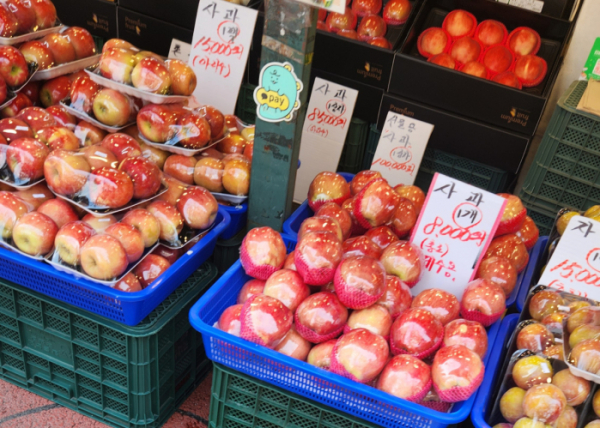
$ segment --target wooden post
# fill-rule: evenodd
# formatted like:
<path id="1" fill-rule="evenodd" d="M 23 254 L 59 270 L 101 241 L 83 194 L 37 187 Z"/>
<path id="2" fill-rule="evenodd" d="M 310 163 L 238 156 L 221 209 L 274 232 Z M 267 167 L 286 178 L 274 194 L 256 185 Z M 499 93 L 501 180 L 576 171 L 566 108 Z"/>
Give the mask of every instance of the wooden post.
<path id="1" fill-rule="evenodd" d="M 265 5 L 265 19 L 261 58 L 261 70 L 269 63 L 288 63 L 292 65 L 295 75 L 303 83 L 303 90 L 299 93 L 300 109 L 292 113 L 291 121 L 267 122 L 257 117 L 253 157 L 248 218 L 248 229 L 267 225 L 280 232 L 284 221 L 291 213 L 301 136 L 306 108 L 310 73 L 316 29 L 317 9 L 293 0 L 266 0 Z"/>

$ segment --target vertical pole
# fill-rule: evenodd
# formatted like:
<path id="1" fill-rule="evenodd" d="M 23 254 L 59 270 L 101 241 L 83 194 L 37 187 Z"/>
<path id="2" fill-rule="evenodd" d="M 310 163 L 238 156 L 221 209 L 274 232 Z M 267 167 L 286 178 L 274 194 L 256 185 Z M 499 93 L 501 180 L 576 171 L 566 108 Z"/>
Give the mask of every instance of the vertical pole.
<path id="1" fill-rule="evenodd" d="M 253 156 L 248 217 L 248 228 L 268 226 L 281 232 L 284 221 L 291 213 L 301 136 L 305 115 L 310 73 L 316 29 L 317 9 L 293 0 L 265 0 L 265 20 L 262 44 L 261 69 L 267 64 L 274 62 L 291 64 L 296 76 L 304 85 L 299 97 L 300 109 L 293 113 L 292 121 L 268 122 L 257 118 Z"/>

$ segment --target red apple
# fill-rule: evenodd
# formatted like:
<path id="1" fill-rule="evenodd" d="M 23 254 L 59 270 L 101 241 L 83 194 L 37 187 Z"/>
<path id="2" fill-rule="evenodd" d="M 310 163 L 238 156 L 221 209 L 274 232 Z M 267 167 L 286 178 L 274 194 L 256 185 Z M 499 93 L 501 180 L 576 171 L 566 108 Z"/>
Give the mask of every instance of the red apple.
<path id="1" fill-rule="evenodd" d="M 76 56 L 75 50 L 69 39 L 62 34 L 58 33 L 51 33 L 40 40 L 52 52 L 56 65 L 59 65 L 74 61 L 77 57 Z"/>
<path id="2" fill-rule="evenodd" d="M 359 36 L 355 30 L 344 29 L 340 29 L 339 31 L 338 29 L 337 35 L 343 37 L 348 38 L 354 40 L 359 40 Z"/>
<path id="3" fill-rule="evenodd" d="M 463 293 L 461 304 L 461 314 L 465 319 L 480 322 L 486 327 L 492 324 L 502 316 L 506 309 L 504 290 L 499 286 L 485 279 L 476 279 L 467 285 Z"/>
<path id="4" fill-rule="evenodd" d="M 27 138 L 33 138 L 34 134 L 30 127 L 24 121 L 14 118 L 0 119 L 0 134 L 5 139 L 7 143 L 20 139 Z"/>
<path id="5" fill-rule="evenodd" d="M 394 212 L 391 218 L 391 224 L 393 232 L 399 237 L 403 238 L 408 235 L 416 223 L 418 216 L 418 212 L 414 204 L 406 198 L 400 197 L 397 209 Z"/>
<path id="6" fill-rule="evenodd" d="M 347 257 L 341 261 L 337 267 L 334 279 L 335 290 L 338 297 L 342 303 L 350 309 L 362 309 L 370 306 L 379 300 L 383 295 L 385 291 L 385 271 L 379 260 L 369 257 L 363 256 Z"/>
<path id="7" fill-rule="evenodd" d="M 151 254 L 155 254 L 160 256 L 164 258 L 172 265 L 177 262 L 177 261 L 185 251 L 181 248 L 176 249 L 167 247 L 163 245 L 158 245 L 152 252 Z"/>
<path id="8" fill-rule="evenodd" d="M 179 242 L 179 234 L 183 228 L 184 222 L 183 218 L 179 211 L 172 205 L 164 201 L 156 200 L 147 206 L 147 210 L 157 219 L 160 225 L 160 239 L 173 244 Z"/>
<path id="9" fill-rule="evenodd" d="M 148 104 L 141 109 L 137 116 L 137 125 L 142 136 L 150 141 L 160 143 L 166 142 L 174 137 L 176 130 L 176 124 L 177 118 L 167 105 Z"/>
<path id="10" fill-rule="evenodd" d="M 70 27 L 62 33 L 64 37 L 68 39 L 74 49 L 77 59 L 80 59 L 91 56 L 96 54 L 96 48 L 94 40 L 91 34 L 86 29 L 79 27 Z"/>
<path id="11" fill-rule="evenodd" d="M 26 202 L 14 194 L 6 191 L 0 191 L 0 231 L 3 239 L 8 240 L 11 238 L 14 226 L 18 219 L 33 209 Z"/>
<path id="12" fill-rule="evenodd" d="M 567 401 L 563 392 L 556 386 L 552 384 L 536 385 L 529 389 L 526 393 L 523 400 L 523 409 L 526 416 L 535 420 L 545 423 L 550 424 L 556 421 L 567 405 Z"/>
<path id="13" fill-rule="evenodd" d="M 494 74 L 498 74 L 508 70 L 512 65 L 514 59 L 513 55 L 509 49 L 502 45 L 493 45 L 486 49 L 481 60 L 482 64 L 485 65 L 488 70 Z"/>
<path id="14" fill-rule="evenodd" d="M 89 146 L 96 145 L 102 141 L 106 136 L 107 132 L 85 121 L 80 121 L 77 125 L 73 131 L 75 135 L 79 140 L 81 146 Z M 114 157 L 110 151 L 109 153 Z M 115 159 L 116 162 L 116 156 Z"/>
<path id="15" fill-rule="evenodd" d="M 127 224 L 132 226 L 139 230 L 142 236 L 146 248 L 153 246 L 158 240 L 160 235 L 161 227 L 160 223 L 155 216 L 145 209 L 138 208 L 127 212 L 121 220 L 121 223 Z"/>
<path id="16" fill-rule="evenodd" d="M 0 46 L 0 74 L 8 86 L 14 87 L 18 87 L 24 84 L 29 76 L 29 71 L 27 63 L 22 53 L 16 48 L 12 46 Z"/>
<path id="17" fill-rule="evenodd" d="M 21 45 L 20 50 L 25 59 L 28 63 L 37 63 L 39 71 L 40 70 L 51 68 L 55 63 L 54 57 L 52 52 L 47 45 L 38 40 L 31 41 L 28 41 Z"/>
<path id="18" fill-rule="evenodd" d="M 115 155 L 109 150 L 101 146 L 97 145 L 93 145 L 82 148 L 78 153 L 82 155 L 88 163 L 89 168 L 92 172 L 98 169 L 105 167 L 116 168 L 119 164 Z"/>
<path id="19" fill-rule="evenodd" d="M 342 257 L 342 245 L 339 239 L 331 233 L 327 232 L 310 232 L 303 237 L 296 247 L 295 252 L 295 265 L 307 285 L 323 285 L 333 280 L 335 270 L 340 262 Z"/>
<path id="20" fill-rule="evenodd" d="M 330 370 L 335 373 L 361 383 L 369 383 L 379 375 L 387 363 L 389 356 L 389 348 L 387 343 L 384 338 L 365 329 L 357 329 L 349 332 L 340 337 L 336 343 L 332 352 Z"/>
<path id="21" fill-rule="evenodd" d="M 90 174 L 86 185 L 90 205 L 97 207 L 110 208 L 120 208 L 127 204 L 133 197 L 133 185 L 132 181 L 126 173 L 122 171 L 112 168 L 104 167 L 94 171 L 94 173 Z"/>
<path id="22" fill-rule="evenodd" d="M 9 10 L 7 5 L 0 4 L 0 37 L 11 37 L 17 33 L 18 25 L 18 21 L 15 15 Z"/>
<path id="23" fill-rule="evenodd" d="M 307 357 L 307 362 L 312 365 L 326 370 L 329 370 L 331 363 L 331 355 L 334 347 L 337 342 L 337 339 L 333 339 L 328 341 L 315 345 L 310 351 Z"/>
<path id="24" fill-rule="evenodd" d="M 211 129 L 211 137 L 214 141 L 214 139 L 222 138 L 224 130 L 224 115 L 217 109 L 211 106 L 204 106 L 199 110 L 199 114 L 207 120 L 210 125 Z"/>
<path id="25" fill-rule="evenodd" d="M 350 186 L 343 177 L 338 174 L 330 172 L 320 172 L 313 180 L 310 185 L 308 195 L 308 203 L 313 211 L 317 211 L 321 206 L 327 202 L 341 203 L 350 197 Z"/>
<path id="26" fill-rule="evenodd" d="M 507 199 L 507 200 L 500 223 L 496 231 L 495 237 L 497 236 L 514 233 L 518 232 L 524 223 L 527 211 L 523 205 L 519 197 L 505 193 L 501 193 L 497 195 Z"/>
<path id="27" fill-rule="evenodd" d="M 451 69 L 455 69 L 457 68 L 457 64 L 455 60 L 454 60 L 452 56 L 446 53 L 442 53 L 433 56 L 428 59 L 428 62 L 447 68 Z"/>
<path id="28" fill-rule="evenodd" d="M 74 131 L 77 121 L 77 119 L 72 115 L 60 106 L 54 105 L 46 108 L 46 111 L 51 114 L 58 125 L 65 127 L 72 131 Z"/>
<path id="29" fill-rule="evenodd" d="M 342 332 L 348 317 L 348 312 L 346 308 L 339 300 L 336 295 L 330 292 L 318 292 L 305 299 L 298 307 L 295 313 L 295 323 L 298 333 L 304 338 L 312 343 L 320 343 L 325 342 L 336 337 Z"/>
<path id="30" fill-rule="evenodd" d="M 241 324 L 240 316 L 243 304 L 237 304 L 229 307 L 224 310 L 219 319 L 216 327 L 223 331 L 238 337 L 240 336 Z"/>
<path id="31" fill-rule="evenodd" d="M 194 169 L 193 180 L 196 185 L 201 186 L 212 192 L 223 192 L 222 178 L 223 176 L 224 165 L 221 160 L 210 157 L 206 157 L 199 160 L 195 165 Z"/>
<path id="32" fill-rule="evenodd" d="M 554 344 L 554 336 L 548 329 L 546 326 L 540 323 L 532 323 L 523 327 L 518 332 L 516 341 L 517 349 L 526 349 L 535 352 L 544 352 L 546 348 Z"/>
<path id="33" fill-rule="evenodd" d="M 382 5 L 382 0 L 354 0 L 352 3 L 352 11 L 359 17 L 365 17 L 369 15 L 377 15 L 381 11 Z"/>
<path id="34" fill-rule="evenodd" d="M 53 126 L 56 124 L 54 118 L 47 112 L 43 109 L 39 107 L 27 107 L 17 113 L 19 114 L 14 118 L 24 121 L 34 132 L 38 132 L 39 130 L 48 126 Z"/>
<path id="35" fill-rule="evenodd" d="M 129 263 L 133 263 L 140 259 L 144 251 L 144 241 L 141 232 L 133 226 L 123 223 L 116 223 L 109 226 L 105 231 L 105 233 L 117 239 L 121 244 L 126 252 Z"/>
<path id="36" fill-rule="evenodd" d="M 352 312 L 344 329 L 344 333 L 358 329 L 365 329 L 374 334 L 378 334 L 388 340 L 391 327 L 393 320 L 387 308 L 380 304 L 375 304 L 364 309 L 356 310 Z"/>
<path id="37" fill-rule="evenodd" d="M 478 355 L 474 352 L 461 345 L 452 345 L 440 349 L 436 354 L 431 368 L 433 385 L 441 400 L 448 402 L 455 402 L 467 400 L 477 389 L 483 380 L 484 374 L 484 366 Z"/>
<path id="38" fill-rule="evenodd" d="M 216 218 L 218 210 L 218 203 L 212 194 L 207 190 L 201 187 L 188 187 L 183 193 L 177 204 L 177 208 L 181 214 L 186 224 L 193 229 L 206 229 L 212 225 Z"/>
<path id="39" fill-rule="evenodd" d="M 397 25 L 401 25 L 405 23 L 410 15 L 412 8 L 411 3 L 407 0 L 391 0 L 386 3 L 383 12 L 383 17 L 386 23 L 393 26 Z"/>
<path id="40" fill-rule="evenodd" d="M 519 273 L 526 267 L 529 260 L 529 255 L 525 246 L 520 238 L 512 233 L 507 235 L 499 236 L 492 241 L 484 257 L 484 258 L 488 258 L 492 256 L 498 256 L 507 258 Z"/>
<path id="41" fill-rule="evenodd" d="M 461 319 L 457 319 L 448 323 L 445 327 L 444 333 L 443 346 L 461 345 L 469 349 L 477 354 L 482 359 L 485 357 L 488 346 L 488 342 L 487 333 L 483 325 L 478 322 Z"/>
<path id="42" fill-rule="evenodd" d="M 24 109 L 33 105 L 32 101 L 28 98 L 23 93 L 19 92 L 0 112 L 0 115 L 4 118 L 10 118 L 15 116 Z"/>
<path id="43" fill-rule="evenodd" d="M 164 185 L 168 188 L 166 192 L 157 197 L 157 200 L 162 200 L 167 202 L 172 205 L 176 205 L 186 188 L 187 189 L 188 185 L 166 174 L 163 174 L 162 179 Z"/>
<path id="44" fill-rule="evenodd" d="M 377 303 L 387 308 L 393 320 L 396 318 L 411 306 L 412 298 L 409 287 L 405 285 L 402 281 L 396 277 L 391 275 L 386 275 L 386 288 L 384 294 Z"/>
<path id="45" fill-rule="evenodd" d="M 563 320 L 567 318 L 568 314 L 564 313 L 555 312 L 547 315 L 542 318 L 540 322 L 546 326 L 550 331 L 562 332 L 563 326 Z"/>
<path id="46" fill-rule="evenodd" d="M 366 256 L 371 257 L 377 259 L 381 256 L 382 252 L 379 246 L 369 238 L 366 236 L 358 236 L 360 237 L 351 238 L 343 242 L 342 248 L 343 254 L 343 258 L 358 256 Z"/>
<path id="47" fill-rule="evenodd" d="M 119 133 L 115 133 L 113 134 L 109 134 L 101 141 L 100 146 L 112 152 L 120 163 L 126 158 L 141 156 L 141 149 L 136 140 L 127 134 Z"/>
<path id="48" fill-rule="evenodd" d="M 241 135 L 237 134 L 232 134 L 225 137 L 217 144 L 217 149 L 221 152 L 225 154 L 242 154 L 245 148 L 246 141 Z"/>
<path id="49" fill-rule="evenodd" d="M 594 325 L 584 324 L 574 329 L 571 333 L 569 339 L 569 345 L 572 349 L 579 343 L 585 340 L 591 339 L 595 339 L 600 338 L 600 327 Z M 556 332 L 562 332 L 562 325 L 560 329 Z"/>
<path id="50" fill-rule="evenodd" d="M 71 88 L 71 80 L 66 76 L 60 76 L 47 81 L 41 87 L 39 96 L 41 102 L 44 107 L 48 107 L 57 104 L 69 95 Z"/>
<path id="51" fill-rule="evenodd" d="M 131 73 L 131 82 L 133 86 L 141 90 L 153 93 L 162 94 L 166 94 L 170 91 L 171 85 L 171 79 L 167 69 L 162 61 L 156 59 L 151 57 L 147 57 L 140 60 L 134 67 Z"/>
<path id="52" fill-rule="evenodd" d="M 131 179 L 133 183 L 133 198 L 138 199 L 146 199 L 155 195 L 161 187 L 161 172 L 155 164 L 148 160 L 140 156 L 136 157 L 127 157 L 119 164 L 119 169 L 125 172 Z"/>
<path id="53" fill-rule="evenodd" d="M 370 45 L 379 47 L 385 49 L 392 49 L 392 46 L 390 42 L 384 37 L 375 37 L 368 41 Z"/>
<path id="54" fill-rule="evenodd" d="M 377 244 L 382 252 L 392 243 L 398 241 L 398 238 L 394 232 L 387 226 L 380 226 L 375 228 L 371 229 L 366 232 L 365 236 L 372 240 L 376 244 Z"/>
<path id="55" fill-rule="evenodd" d="M 237 302 L 238 304 L 242 304 L 246 302 L 251 296 L 259 294 L 263 294 L 263 291 L 265 287 L 266 281 L 255 279 L 251 279 L 244 284 L 238 295 Z"/>
<path id="56" fill-rule="evenodd" d="M 62 261 L 73 266 L 76 266 L 80 264 L 80 256 L 81 248 L 86 241 L 95 233 L 94 229 L 86 223 L 82 221 L 72 221 L 62 226 L 56 235 L 54 243 L 55 248 L 59 255 Z"/>
<path id="57" fill-rule="evenodd" d="M 357 29 L 357 33 L 360 40 L 364 41 L 368 41 L 375 37 L 383 37 L 387 30 L 387 26 L 382 17 L 378 15 L 366 15 L 361 21 Z"/>
<path id="58" fill-rule="evenodd" d="M 187 114 L 179 118 L 177 122 L 178 129 L 177 136 L 179 142 L 183 147 L 195 149 L 199 149 L 207 145 L 211 138 L 211 132 L 209 123 L 205 118 L 195 113 L 187 113 Z"/>
<path id="59" fill-rule="evenodd" d="M 523 242 L 527 250 L 531 250 L 535 245 L 539 237 L 539 230 L 534 222 L 530 216 L 526 216 L 525 220 L 522 226 L 519 231 L 515 233 Z"/>
<path id="60" fill-rule="evenodd" d="M 474 37 L 485 47 L 487 47 L 498 44 L 504 44 L 505 41 L 508 34 L 507 30 L 504 24 L 498 21 L 489 19 L 481 22 L 478 26 Z"/>
<path id="61" fill-rule="evenodd" d="M 283 266 L 283 269 L 287 269 L 295 271 L 297 271 L 295 264 L 294 257 L 294 251 L 291 251 L 287 256 Z"/>
<path id="62" fill-rule="evenodd" d="M 94 98 L 100 90 L 100 86 L 89 78 L 88 76 L 84 76 L 75 80 L 71 85 L 70 91 L 71 107 L 84 112 L 88 114 L 92 113 Z"/>
<path id="63" fill-rule="evenodd" d="M 97 217 L 90 213 L 87 213 L 82 219 L 82 221 L 89 225 L 89 226 L 93 228 L 96 233 L 104 233 L 107 228 L 113 224 L 117 223 L 117 219 L 113 215 L 109 215 L 100 217 Z"/>
<path id="64" fill-rule="evenodd" d="M 444 333 L 444 326 L 429 311 L 419 308 L 409 308 L 398 317 L 392 325 L 390 333 L 390 342 L 391 350 L 394 355 L 403 354 L 409 354 L 421 359 L 425 358 L 435 352 L 440 346 L 442 342 Z"/>
<path id="65" fill-rule="evenodd" d="M 420 213 L 425 200 L 425 195 L 423 191 L 419 187 L 411 185 L 411 186 L 398 185 L 393 189 L 403 198 L 405 198 L 412 202 L 417 211 L 417 214 Z"/>
<path id="66" fill-rule="evenodd" d="M 174 95 L 182 95 L 187 96 L 192 95 L 196 87 L 197 81 L 195 73 L 188 64 L 180 60 L 174 59 L 170 59 L 164 62 L 169 73 L 172 84 L 171 89 Z"/>
<path id="67" fill-rule="evenodd" d="M 137 278 L 134 274 L 130 272 L 123 277 L 119 282 L 117 282 L 113 288 L 121 291 L 128 292 L 135 292 L 143 290 L 142 286 Z"/>
<path id="68" fill-rule="evenodd" d="M 355 196 L 354 211 L 354 216 L 361 226 L 367 229 L 380 226 L 387 223 L 391 219 L 399 204 L 400 198 L 396 192 L 390 187 L 384 179 L 376 179 L 366 184 L 363 188 L 360 193 Z"/>
<path id="69" fill-rule="evenodd" d="M 577 376 L 571 373 L 569 369 L 563 369 L 555 374 L 552 379 L 552 384 L 559 388 L 562 391 L 566 398 L 566 403 L 570 406 L 578 406 L 586 401 L 591 391 L 591 386 L 590 381 Z"/>
<path id="70" fill-rule="evenodd" d="M 340 30 L 344 29 L 349 30 L 355 30 L 357 23 L 357 17 L 354 11 L 346 6 L 345 13 L 341 14 L 336 12 L 330 12 L 326 20 L 326 24 L 328 31 L 336 33 Z M 381 1 L 380 6 L 381 8 Z"/>
<path id="71" fill-rule="evenodd" d="M 14 225 L 12 232 L 12 237 L 15 244 L 21 251 L 29 255 L 35 256 L 46 255 L 51 251 L 54 245 L 54 240 L 58 230 L 56 223 L 49 217 L 42 213 L 38 212 L 29 212 L 21 216 Z"/>
<path id="72" fill-rule="evenodd" d="M 245 302 L 240 315 L 241 323 L 241 332 L 240 337 L 255 343 L 272 348 L 277 345 L 280 340 L 283 339 L 290 329 L 293 321 L 293 314 L 285 305 L 276 299 L 265 295 L 253 295 Z"/>
<path id="73" fill-rule="evenodd" d="M 460 69 L 461 72 L 477 77 L 487 80 L 488 74 L 487 70 L 484 65 L 476 61 L 471 61 L 463 65 Z"/>
<path id="74" fill-rule="evenodd" d="M 240 250 L 240 259 L 245 271 L 249 276 L 266 281 L 272 273 L 278 270 L 282 267 L 286 257 L 286 247 L 279 233 L 268 227 L 259 227 L 249 231 L 242 242 Z"/>
<path id="75" fill-rule="evenodd" d="M 8 93 L 7 92 L 7 87 L 6 83 L 3 78 L 0 78 L 0 104 L 4 104 L 7 98 Z M 10 114 L 7 110 L 2 113 L 8 116 L 10 116 Z M 24 94 L 26 98 L 26 96 L 24 93 L 23 96 Z"/>
<path id="76" fill-rule="evenodd" d="M 464 37 L 455 41 L 452 45 L 450 51 L 450 56 L 456 61 L 461 64 L 465 64 L 473 61 L 477 61 L 482 51 L 481 45 L 474 39 L 470 37 Z"/>
<path id="77" fill-rule="evenodd" d="M 36 24 L 38 29 L 42 29 L 49 28 L 55 26 L 57 18 L 56 10 L 54 4 L 49 0 L 31 0 L 31 4 L 36 16 Z"/>
<path id="78" fill-rule="evenodd" d="M 182 155 L 173 154 L 166 159 L 163 169 L 165 173 L 178 180 L 189 185 L 194 185 L 194 176 L 196 160 L 195 158 Z"/>
<path id="79" fill-rule="evenodd" d="M 514 69 L 514 73 L 524 87 L 533 87 L 539 85 L 545 77 L 547 72 L 547 63 L 543 58 L 533 55 L 525 55 L 518 58 L 515 63 Z"/>
<path id="80" fill-rule="evenodd" d="M 381 172 L 370 170 L 363 170 L 355 175 L 350 183 L 350 188 L 352 196 L 357 195 L 364 187 L 368 183 L 378 178 L 382 178 Z"/>
<path id="81" fill-rule="evenodd" d="M 51 199 L 41 204 L 36 211 L 46 215 L 54 221 L 59 228 L 62 228 L 65 224 L 79 220 L 79 217 L 71 205 L 70 205 L 65 201 L 61 199 Z"/>
<path id="82" fill-rule="evenodd" d="M 131 50 L 120 48 L 110 48 L 103 51 L 99 66 L 100 74 L 105 77 L 120 83 L 131 84 L 132 72 L 136 64 L 135 53 Z"/>
<path id="83" fill-rule="evenodd" d="M 350 214 L 352 221 L 351 236 L 356 236 L 364 234 L 366 231 L 358 222 L 355 217 L 354 212 L 355 197 L 351 197 L 345 200 L 341 205 L 342 208 L 346 210 Z"/>
<path id="84" fill-rule="evenodd" d="M 310 217 L 303 221 L 298 232 L 297 238 L 299 242 L 305 234 L 312 232 L 317 231 L 323 231 L 332 233 L 336 236 L 341 240 L 343 239 L 343 234 L 340 226 L 337 220 L 325 217 L 315 216 Z"/>
<path id="85" fill-rule="evenodd" d="M 21 190 L 14 192 L 15 196 L 19 198 L 34 209 L 36 209 L 44 202 L 50 199 L 54 199 L 54 194 L 49 190 L 45 183 L 39 183 L 27 189 Z"/>
<path id="86" fill-rule="evenodd" d="M 341 229 L 343 238 L 347 239 L 350 235 L 352 224 L 352 219 L 350 215 L 346 210 L 342 208 L 337 204 L 333 202 L 329 202 L 324 204 L 319 208 L 315 214 L 315 217 L 322 217 L 329 218 L 336 221 Z"/>
<path id="87" fill-rule="evenodd" d="M 381 390 L 397 397 L 414 402 L 420 402 L 431 388 L 432 384 L 430 367 L 425 363 L 414 357 L 409 355 L 397 355 L 388 362 L 381 374 L 377 382 L 377 389 Z"/>
<path id="88" fill-rule="evenodd" d="M 135 115 L 133 113 L 134 108 L 132 99 L 122 93 L 112 89 L 105 88 L 98 91 L 94 99 L 92 107 L 95 118 L 102 123 L 109 126 L 118 127 L 122 127 L 131 121 Z"/>
<path id="89" fill-rule="evenodd" d="M 134 268 L 133 272 L 144 289 L 153 283 L 157 279 L 170 267 L 170 263 L 163 257 L 153 254 L 149 254 Z"/>
<path id="90" fill-rule="evenodd" d="M 305 362 L 311 348 L 312 344 L 306 340 L 292 327 L 285 336 L 274 348 L 274 350 L 288 356 Z"/>
<path id="91" fill-rule="evenodd" d="M 538 321 L 542 320 L 546 316 L 555 313 L 559 311 L 559 307 L 565 304 L 559 293 L 550 289 L 541 290 L 533 295 L 531 299 L 528 307 L 531 318 Z"/>
<path id="92" fill-rule="evenodd" d="M 454 295 L 443 290 L 432 288 L 423 291 L 414 298 L 410 307 L 426 309 L 444 325 L 445 325 L 459 317 L 460 307 L 458 300 Z"/>
<path id="93" fill-rule="evenodd" d="M 263 294 L 275 298 L 280 301 L 293 312 L 295 312 L 300 303 L 306 299 L 310 294 L 310 290 L 303 281 L 301 276 L 297 272 L 290 270 L 283 269 L 273 273 L 267 280 L 264 285 Z"/>
<path id="94" fill-rule="evenodd" d="M 129 50 L 130 49 L 136 49 L 135 46 L 128 42 L 124 40 L 116 38 L 112 38 L 105 42 L 104 47 L 103 45 L 102 53 L 104 53 L 108 50 L 112 48 L 121 48 Z"/>
<path id="95" fill-rule="evenodd" d="M 52 126 L 48 126 L 37 131 L 37 139 L 47 145 L 52 150 L 59 149 L 71 151 L 75 151 L 79 149 L 80 145 L 80 141 L 74 133 L 63 127 Z"/>
<path id="96" fill-rule="evenodd" d="M 24 95 L 33 103 L 38 103 L 39 98 L 39 94 L 40 82 L 38 81 L 31 81 L 21 88 L 20 92 Z M 1 82 L 0 83 L 0 99 L 4 94 L 6 84 Z M 49 114 L 51 112 L 45 111 Z"/>
<path id="97" fill-rule="evenodd" d="M 228 160 L 227 157 L 223 159 L 224 164 L 223 177 L 223 186 L 227 192 L 234 195 L 243 196 L 248 195 L 250 184 L 250 180 L 251 166 L 249 161 L 241 155 L 230 155 L 235 157 Z"/>
<path id="98" fill-rule="evenodd" d="M 538 33 L 534 30 L 528 27 L 518 27 L 512 31 L 508 37 L 507 45 L 517 56 L 534 55 L 538 52 L 541 44 L 541 39 Z"/>
<path id="99" fill-rule="evenodd" d="M 518 274 L 516 270 L 509 260 L 504 257 L 493 256 L 483 260 L 480 264 L 476 277 L 485 279 L 501 287 L 507 297 L 511 294 L 516 284 Z"/>
<path id="100" fill-rule="evenodd" d="M 35 139 L 31 138 L 21 138 L 10 142 L 6 151 L 6 162 L 12 173 L 16 184 L 25 184 L 36 180 L 44 176 L 44 161 L 50 152 L 47 146 Z"/>
<path id="101" fill-rule="evenodd" d="M 446 16 L 443 23 L 443 29 L 448 32 L 449 35 L 456 39 L 466 36 L 472 36 L 475 32 L 477 25 L 477 21 L 473 15 L 465 10 L 455 9 Z"/>
<path id="102" fill-rule="evenodd" d="M 431 27 L 426 30 L 419 36 L 417 44 L 419 52 L 421 55 L 427 58 L 446 52 L 451 44 L 451 38 L 449 34 L 441 28 Z"/>
<path id="103" fill-rule="evenodd" d="M 414 286 L 418 281 L 424 268 L 424 259 L 420 249 L 417 246 L 406 241 L 398 241 L 387 247 L 380 259 L 387 273 L 391 275 L 395 275 L 410 287 Z"/>

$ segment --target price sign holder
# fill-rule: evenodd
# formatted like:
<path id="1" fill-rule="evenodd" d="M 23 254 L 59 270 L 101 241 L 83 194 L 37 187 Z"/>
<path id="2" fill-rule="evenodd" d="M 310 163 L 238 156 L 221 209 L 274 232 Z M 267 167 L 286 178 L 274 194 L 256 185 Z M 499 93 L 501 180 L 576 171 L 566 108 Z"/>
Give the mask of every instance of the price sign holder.
<path id="1" fill-rule="evenodd" d="M 437 288 L 450 292 L 460 300 L 467 284 L 472 281 L 477 271 L 481 258 L 486 251 L 493 238 L 502 216 L 506 203 L 506 199 L 441 174 L 436 173 L 430 186 L 424 205 L 411 236 L 410 241 L 421 249 L 425 258 L 425 268 L 421 279 L 413 289 L 414 296 L 426 289 Z"/>
<path id="2" fill-rule="evenodd" d="M 302 165 L 297 174 L 294 195 L 294 201 L 301 204 L 306 197 L 311 182 L 317 174 L 323 171 L 336 171 L 350 124 L 354 108 L 358 95 L 358 91 L 320 78 L 316 78 L 313 85 L 304 123 L 299 157 Z"/>
<path id="3" fill-rule="evenodd" d="M 574 216 L 569 222 L 540 279 L 539 283 L 566 292 L 594 300 L 600 300 L 600 222 L 581 216 Z"/>
<path id="4" fill-rule="evenodd" d="M 370 170 L 379 171 L 382 175 L 393 186 L 400 184 L 409 185 L 413 184 L 434 126 L 430 124 L 413 118 L 389 111 L 387 115 Z"/>

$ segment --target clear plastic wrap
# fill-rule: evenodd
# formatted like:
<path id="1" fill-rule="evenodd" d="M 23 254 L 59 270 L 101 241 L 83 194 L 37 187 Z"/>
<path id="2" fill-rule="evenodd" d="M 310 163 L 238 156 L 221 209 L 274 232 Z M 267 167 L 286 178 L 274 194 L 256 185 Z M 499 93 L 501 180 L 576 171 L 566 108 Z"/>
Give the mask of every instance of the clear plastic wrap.
<path id="1" fill-rule="evenodd" d="M 19 119 L 12 118 L 0 120 L 0 182 L 19 188 L 26 188 L 31 187 L 44 180 L 43 165 L 46 158 L 50 154 L 50 149 L 41 141 L 35 138 L 34 132 L 27 123 Z"/>
<path id="2" fill-rule="evenodd" d="M 569 315 L 569 317 L 563 320 L 563 351 L 567 363 L 571 371 L 575 375 L 596 383 L 600 383 L 600 307 L 596 306 L 590 306 L 581 308 Z"/>

